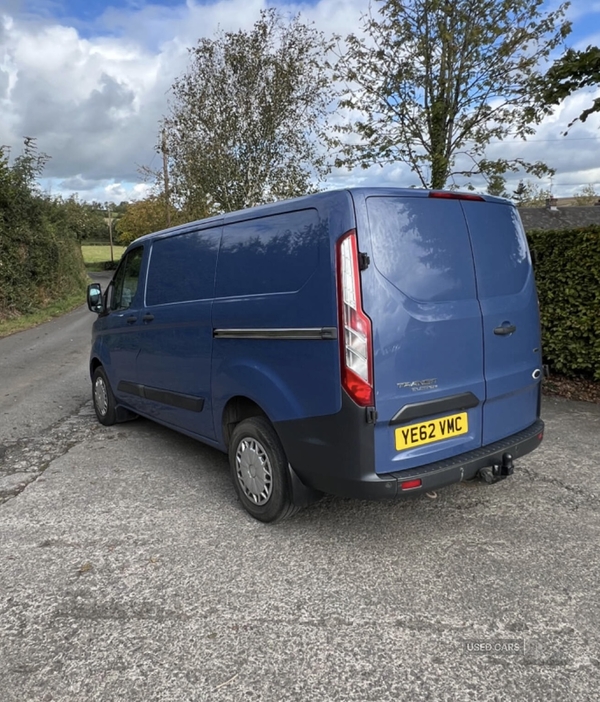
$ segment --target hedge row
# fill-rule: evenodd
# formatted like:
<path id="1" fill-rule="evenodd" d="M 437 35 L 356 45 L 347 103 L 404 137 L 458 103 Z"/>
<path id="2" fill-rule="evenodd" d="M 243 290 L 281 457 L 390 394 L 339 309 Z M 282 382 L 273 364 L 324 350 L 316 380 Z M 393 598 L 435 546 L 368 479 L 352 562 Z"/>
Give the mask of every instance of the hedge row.
<path id="1" fill-rule="evenodd" d="M 66 201 L 44 195 L 39 190 L 37 182 L 49 157 L 36 151 L 35 139 L 27 137 L 24 143 L 23 152 L 10 163 L 8 149 L 0 145 L 0 320 L 39 310 L 50 302 L 63 299 L 81 290 L 82 296 L 87 278 L 78 240 L 78 233 L 85 223 L 85 208 L 74 198 Z"/>
<path id="2" fill-rule="evenodd" d="M 59 217 L 53 221 L 52 212 L 38 212 L 32 217 L 13 217 L 12 222 L 0 217 L 0 320 L 35 311 L 54 300 L 66 297 L 76 292 L 84 292 L 87 278 L 80 247 L 75 236 L 63 227 Z"/>
<path id="3" fill-rule="evenodd" d="M 83 304 L 84 298 L 83 294 L 87 278 L 79 244 L 75 239 L 58 235 L 49 223 L 33 231 L 25 222 L 15 227 L 0 227 L 0 320 L 35 311 L 53 301 L 81 291 Z"/>
<path id="4" fill-rule="evenodd" d="M 569 376 L 581 376 L 600 380 L 600 226 L 594 225 L 572 230 L 531 231 L 527 234 L 533 258 L 540 305 L 544 359 L 552 371 Z"/>

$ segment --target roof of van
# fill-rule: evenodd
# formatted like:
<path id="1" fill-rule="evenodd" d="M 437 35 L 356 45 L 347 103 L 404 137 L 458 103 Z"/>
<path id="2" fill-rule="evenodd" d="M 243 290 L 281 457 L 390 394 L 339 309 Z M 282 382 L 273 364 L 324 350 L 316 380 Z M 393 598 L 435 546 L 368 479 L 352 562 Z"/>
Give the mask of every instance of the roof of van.
<path id="1" fill-rule="evenodd" d="M 463 196 L 467 199 L 477 198 L 483 201 L 513 205 L 510 200 L 482 193 L 458 191 L 437 191 L 420 188 L 376 187 L 352 187 L 354 188 L 335 189 L 322 191 L 291 199 L 281 200 L 266 204 L 216 215 L 154 232 L 138 238 L 133 243 L 137 243 L 151 239 L 187 230 L 191 227 L 200 225 L 204 228 L 227 221 L 234 221 L 246 219 L 250 213 L 254 216 L 264 216 L 288 209 L 290 205 L 299 206 L 313 204 L 317 201 L 346 196 L 358 195 L 364 198 L 372 196 L 395 196 L 428 197 L 433 193 L 445 194 L 449 197 L 455 197 L 459 199 Z"/>

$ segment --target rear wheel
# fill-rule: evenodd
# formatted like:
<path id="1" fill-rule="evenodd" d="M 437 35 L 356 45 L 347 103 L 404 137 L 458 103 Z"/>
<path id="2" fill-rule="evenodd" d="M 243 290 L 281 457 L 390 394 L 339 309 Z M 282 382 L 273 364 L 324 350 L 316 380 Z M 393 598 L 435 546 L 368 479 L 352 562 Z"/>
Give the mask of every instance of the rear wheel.
<path id="1" fill-rule="evenodd" d="M 116 414 L 116 404 L 109 382 L 103 369 L 100 365 L 94 372 L 92 380 L 93 388 L 93 402 L 96 415 L 100 423 L 106 426 L 110 426 L 116 423 L 117 419 Z"/>
<path id="2" fill-rule="evenodd" d="M 229 458 L 232 477 L 236 491 L 244 507 L 255 519 L 265 522 L 275 522 L 294 514 L 297 510 L 293 503 L 290 489 L 286 456 L 278 436 L 269 421 L 263 417 L 253 417 L 243 421 L 236 426 L 232 434 L 229 449 Z"/>

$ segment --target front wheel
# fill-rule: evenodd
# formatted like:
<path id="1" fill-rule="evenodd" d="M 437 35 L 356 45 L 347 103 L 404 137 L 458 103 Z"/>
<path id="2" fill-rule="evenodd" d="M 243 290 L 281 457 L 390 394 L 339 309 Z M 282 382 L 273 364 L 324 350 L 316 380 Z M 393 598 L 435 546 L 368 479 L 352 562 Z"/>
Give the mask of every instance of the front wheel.
<path id="1" fill-rule="evenodd" d="M 253 417 L 243 421 L 236 426 L 232 434 L 229 449 L 229 458 L 232 478 L 237 493 L 245 509 L 256 519 L 263 522 L 276 522 L 294 514 L 297 510 L 293 503 L 290 489 L 286 457 L 280 441 L 270 422 L 265 417 Z"/>
<path id="2" fill-rule="evenodd" d="M 94 372 L 92 379 L 93 391 L 93 401 L 95 412 L 99 422 L 106 426 L 114 425 L 117 421 L 115 400 L 107 378 L 103 369 L 100 365 Z"/>

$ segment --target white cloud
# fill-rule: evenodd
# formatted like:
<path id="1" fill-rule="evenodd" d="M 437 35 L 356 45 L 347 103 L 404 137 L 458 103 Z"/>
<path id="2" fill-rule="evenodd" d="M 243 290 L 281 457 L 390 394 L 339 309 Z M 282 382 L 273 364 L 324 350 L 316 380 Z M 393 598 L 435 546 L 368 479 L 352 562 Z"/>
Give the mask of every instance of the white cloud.
<path id="1" fill-rule="evenodd" d="M 519 157 L 531 162 L 540 160 L 556 170 L 555 176 L 543 179 L 542 186 L 551 189 L 557 195 L 566 197 L 586 183 L 600 183 L 600 161 L 597 156 L 600 149 L 600 114 L 591 115 L 585 123 L 577 122 L 570 129 L 567 136 L 563 136 L 567 125 L 592 103 L 594 96 L 600 96 L 600 90 L 589 92 L 584 90 L 574 95 L 556 108 L 553 114 L 545 118 L 538 128 L 535 136 L 525 142 L 520 140 L 508 141 L 492 145 L 489 150 L 489 156 L 510 158 Z M 514 189 L 520 178 L 529 178 L 526 174 L 521 173 L 508 178 L 510 189 Z"/>
<path id="2" fill-rule="evenodd" d="M 139 9 L 109 8 L 93 25 L 80 30 L 46 17 L 36 18 L 18 12 L 18 2 L 4 2 L 0 15 L 0 144 L 8 144 L 17 154 L 24 136 L 36 136 L 39 148 L 52 157 L 46 168 L 47 186 L 66 195 L 78 190 L 85 199 L 116 200 L 144 195 L 148 186 L 140 181 L 138 166 L 160 164 L 155 151 L 159 121 L 166 113 L 169 87 L 187 66 L 187 51 L 201 36 L 211 36 L 219 26 L 224 30 L 249 29 L 256 20 L 261 9 L 268 6 L 267 0 L 224 0 L 210 4 L 189 0 L 185 6 L 169 7 L 148 5 Z M 528 160 L 543 159 L 558 170 L 555 183 L 585 182 L 589 175 L 597 176 L 594 155 L 600 143 L 598 115 L 575 127 L 567 140 L 559 135 L 592 95 L 575 95 L 541 125 L 535 141 L 507 143 L 491 147 L 491 153 L 516 154 Z M 364 0 L 322 0 L 316 3 L 288 3 L 280 7 L 291 13 L 299 12 L 327 34 L 359 32 L 361 15 L 368 8 Z M 339 168 L 332 173 L 329 185 L 367 184 L 408 185 L 418 182 L 407 166 L 400 164 L 350 172 Z M 576 0 L 574 11 L 590 12 L 587 0 Z"/>

